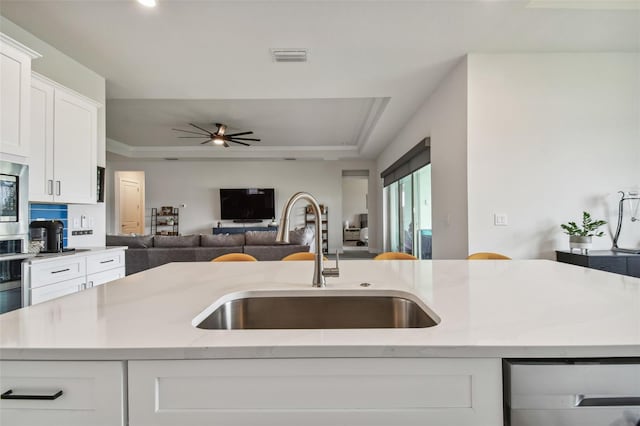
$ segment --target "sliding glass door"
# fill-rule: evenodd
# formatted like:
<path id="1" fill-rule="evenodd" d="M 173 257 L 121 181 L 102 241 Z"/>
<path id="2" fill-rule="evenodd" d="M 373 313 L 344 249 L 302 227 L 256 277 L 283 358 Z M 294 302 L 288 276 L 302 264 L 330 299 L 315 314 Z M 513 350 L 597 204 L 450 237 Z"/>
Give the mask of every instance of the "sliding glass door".
<path id="1" fill-rule="evenodd" d="M 386 209 L 387 250 L 412 254 L 421 259 L 430 259 L 432 255 L 431 191 L 431 165 L 429 164 L 386 186 L 384 190 Z"/>

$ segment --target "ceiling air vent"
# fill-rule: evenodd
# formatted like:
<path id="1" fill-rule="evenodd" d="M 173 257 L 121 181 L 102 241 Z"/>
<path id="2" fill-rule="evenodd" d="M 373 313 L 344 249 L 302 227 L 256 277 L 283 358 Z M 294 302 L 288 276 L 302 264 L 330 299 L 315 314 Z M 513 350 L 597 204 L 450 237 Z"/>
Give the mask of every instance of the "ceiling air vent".
<path id="1" fill-rule="evenodd" d="M 270 49 L 274 62 L 307 62 L 308 53 L 307 49 L 301 48 L 274 48 Z"/>

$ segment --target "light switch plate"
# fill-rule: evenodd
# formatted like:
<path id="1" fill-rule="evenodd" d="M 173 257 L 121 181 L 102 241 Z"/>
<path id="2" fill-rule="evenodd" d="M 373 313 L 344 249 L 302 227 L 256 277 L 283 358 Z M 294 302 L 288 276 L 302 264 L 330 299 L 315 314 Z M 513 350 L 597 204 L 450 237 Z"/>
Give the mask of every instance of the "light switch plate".
<path id="1" fill-rule="evenodd" d="M 507 226 L 508 224 L 508 219 L 507 214 L 503 213 L 495 213 L 494 216 L 494 225 L 497 226 Z"/>

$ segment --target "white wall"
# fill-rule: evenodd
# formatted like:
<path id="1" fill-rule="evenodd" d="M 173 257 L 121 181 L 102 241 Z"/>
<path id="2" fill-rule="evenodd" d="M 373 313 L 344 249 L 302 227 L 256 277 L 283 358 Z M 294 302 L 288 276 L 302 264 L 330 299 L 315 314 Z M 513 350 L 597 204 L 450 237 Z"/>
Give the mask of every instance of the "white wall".
<path id="1" fill-rule="evenodd" d="M 367 212 L 368 177 L 362 176 L 344 176 L 342 179 L 342 222 L 343 228 L 347 220 L 350 227 L 360 228 L 359 215 Z"/>
<path id="2" fill-rule="evenodd" d="M 105 79 L 101 76 L 5 18 L 0 15 L 0 31 L 43 55 L 43 57 L 32 61 L 32 69 L 37 72 L 98 102 L 102 105 L 98 112 L 98 166 L 104 166 L 106 162 L 105 157 L 105 86 Z M 69 232 L 68 245 L 73 247 L 103 246 L 105 241 L 105 203 L 100 203 L 93 205 L 69 205 L 68 212 L 71 224 L 73 218 L 78 218 L 86 216 L 93 230 L 93 235 L 73 236 Z"/>
<path id="3" fill-rule="evenodd" d="M 611 221 L 606 236 L 595 240 L 594 248 L 607 249 L 611 247 L 611 235 L 616 230 L 618 190 L 640 185 L 640 55 L 619 53 L 569 53 L 565 54 L 474 54 L 469 56 L 469 120 L 468 135 L 469 251 L 497 251 L 515 258 L 555 258 L 554 249 L 568 249 L 568 238 L 559 227 L 561 223 L 579 219 L 583 210 L 589 210 L 594 216 Z M 508 213 L 509 225 L 504 227 L 493 226 L 493 213 Z M 626 237 L 626 243 L 640 247 L 640 225 L 635 222 L 635 235 Z"/>
<path id="4" fill-rule="evenodd" d="M 279 219 L 284 203 L 295 192 L 306 191 L 315 196 L 319 202 L 328 206 L 329 234 L 329 249 L 333 251 L 342 247 L 342 170 L 367 169 L 372 174 L 376 164 L 371 161 L 201 161 L 114 160 L 108 162 L 106 179 L 108 180 L 107 191 L 108 200 L 113 200 L 114 171 L 143 171 L 145 175 L 146 208 L 147 212 L 153 207 L 169 205 L 178 206 L 186 204 L 186 208 L 180 208 L 180 230 L 181 234 L 202 233 L 211 233 L 211 229 L 220 219 L 219 188 L 260 187 L 271 187 L 275 189 L 277 219 Z M 303 208 L 305 203 L 301 201 L 296 207 L 298 211 L 297 222 L 292 214 L 292 225 L 300 224 L 304 221 Z M 110 208 L 108 212 L 108 232 L 115 232 L 113 221 L 113 212 Z M 227 221 L 223 225 L 233 225 Z"/>
<path id="5" fill-rule="evenodd" d="M 389 166 L 427 136 L 431 138 L 432 182 L 433 259 L 464 258 L 467 254 L 467 149 L 467 58 L 463 58 L 446 77 L 379 157 L 377 162 L 378 174 Z M 382 179 L 376 179 L 380 195 L 382 192 Z M 378 213 L 382 218 L 382 200 L 378 204 Z"/>

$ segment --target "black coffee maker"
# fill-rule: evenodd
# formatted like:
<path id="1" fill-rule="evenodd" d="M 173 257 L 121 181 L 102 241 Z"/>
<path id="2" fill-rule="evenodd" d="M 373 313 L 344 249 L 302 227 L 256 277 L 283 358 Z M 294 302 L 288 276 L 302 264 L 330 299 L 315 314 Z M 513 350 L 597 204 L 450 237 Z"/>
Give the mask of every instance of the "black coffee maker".
<path id="1" fill-rule="evenodd" d="M 30 240 L 39 242 L 41 247 L 40 252 L 45 253 L 54 253 L 63 251 L 63 223 L 58 220 L 37 220 L 30 223 Z"/>

